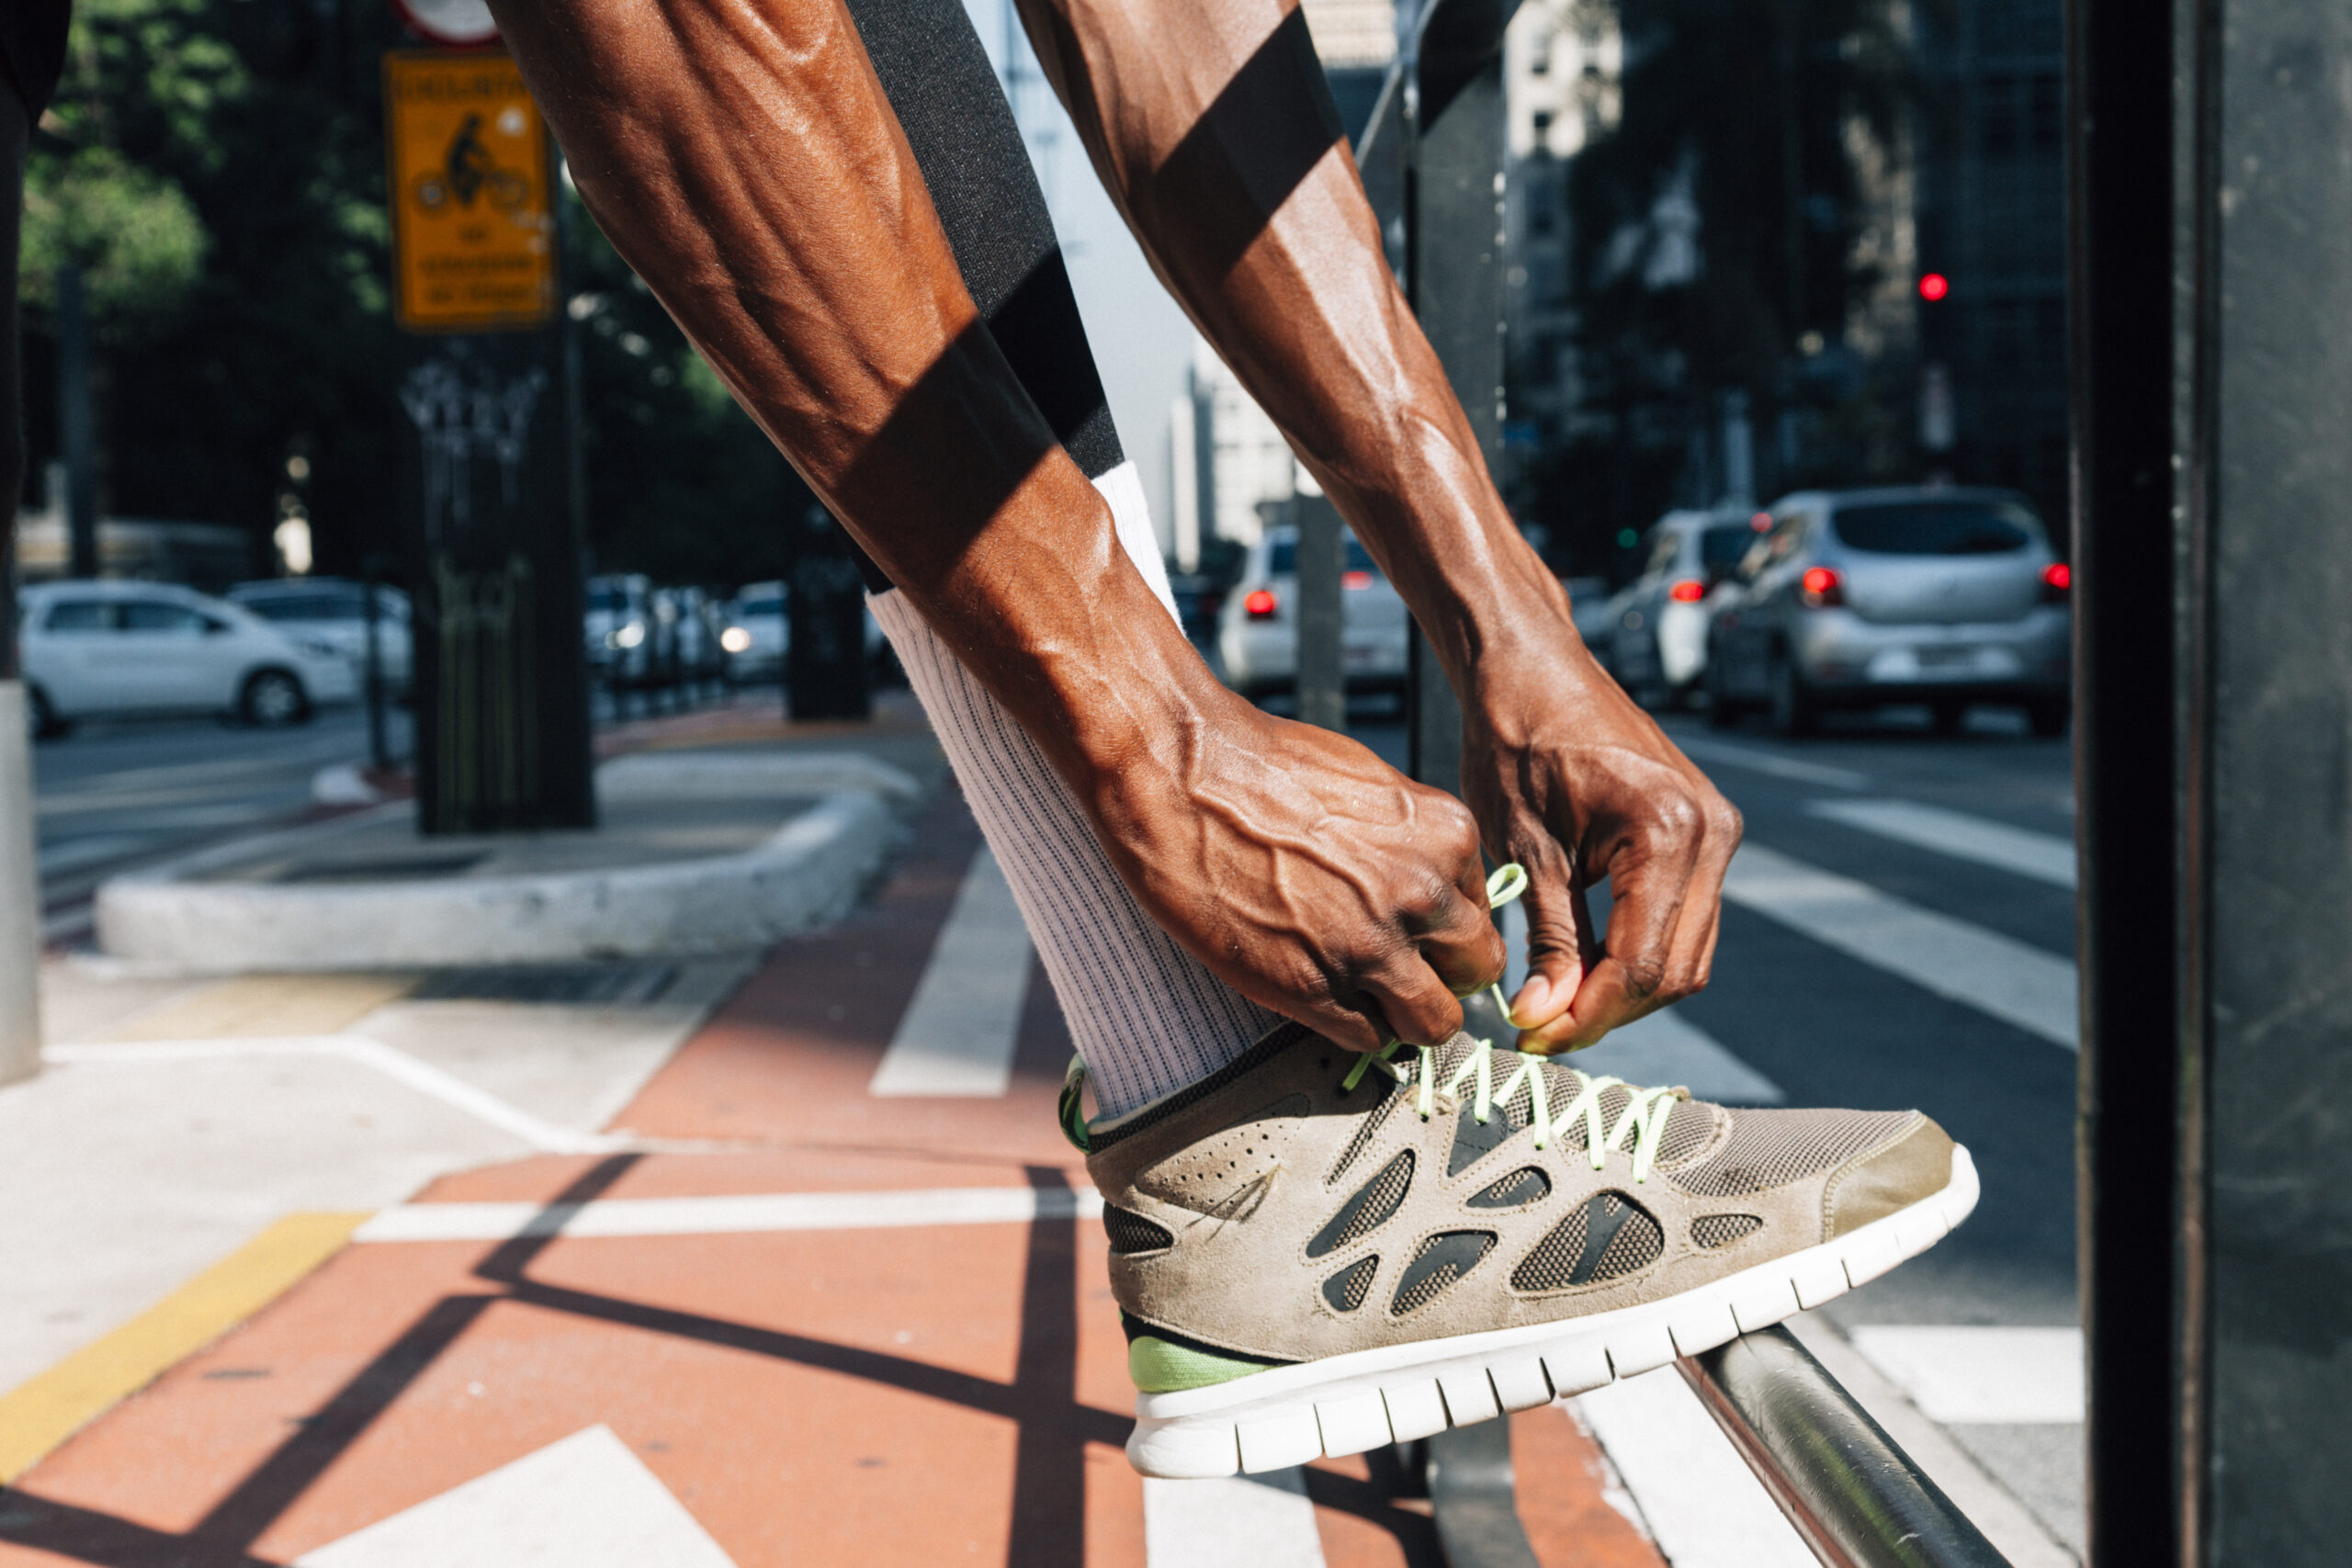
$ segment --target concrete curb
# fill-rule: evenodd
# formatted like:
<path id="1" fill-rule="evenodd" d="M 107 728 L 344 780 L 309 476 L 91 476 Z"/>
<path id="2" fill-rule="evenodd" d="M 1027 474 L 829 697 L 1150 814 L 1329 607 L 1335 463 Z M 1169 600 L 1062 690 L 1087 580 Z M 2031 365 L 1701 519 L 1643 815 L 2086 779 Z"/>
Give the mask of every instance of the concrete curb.
<path id="1" fill-rule="evenodd" d="M 607 797 L 730 798 L 854 778 L 867 787 L 835 788 L 748 853 L 601 871 L 335 886 L 222 883 L 190 879 L 299 841 L 314 842 L 413 807 L 401 802 L 315 827 L 213 848 L 105 883 L 95 900 L 100 951 L 135 965 L 200 974 L 555 964 L 600 959 L 709 955 L 753 949 L 842 918 L 905 831 L 885 795 L 913 801 L 923 792 L 909 775 L 866 758 L 821 768 L 707 768 L 699 758 L 601 777 Z"/>

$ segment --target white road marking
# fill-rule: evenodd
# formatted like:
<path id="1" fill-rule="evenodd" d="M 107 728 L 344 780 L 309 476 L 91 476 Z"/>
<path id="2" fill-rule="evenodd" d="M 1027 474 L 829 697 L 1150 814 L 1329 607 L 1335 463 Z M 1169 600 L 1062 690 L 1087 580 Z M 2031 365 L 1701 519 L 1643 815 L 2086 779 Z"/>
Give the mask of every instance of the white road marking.
<path id="1" fill-rule="evenodd" d="M 126 1043 L 54 1045 L 43 1051 L 45 1062 L 78 1066 L 154 1066 L 209 1061 L 302 1056 L 339 1059 L 366 1066 L 548 1153 L 600 1152 L 629 1145 L 631 1140 L 562 1127 L 540 1118 L 442 1069 L 374 1040 L 355 1034 L 261 1038 L 226 1038 Z"/>
<path id="2" fill-rule="evenodd" d="M 1836 875 L 1752 843 L 1737 852 L 1725 884 L 1724 897 L 1835 949 L 2069 1049 L 2077 1045 L 2077 984 L 2073 964 L 1997 933 L 1911 904 L 1855 880 Z"/>
<path id="3" fill-rule="evenodd" d="M 1817 801 L 1806 807 L 1808 813 L 1886 838 L 2071 890 L 2076 886 L 2075 848 L 2070 839 L 2016 828 L 1969 814 L 1899 799 L 1838 800 Z"/>
<path id="4" fill-rule="evenodd" d="M 653 1199 L 618 1199 L 568 1204 L 497 1201 L 406 1204 L 379 1212 L 354 1234 L 355 1242 L 499 1241 L 526 1236 L 608 1237 L 746 1234 L 1023 1223 L 1043 1219 L 1099 1218 L 1103 1202 L 1093 1190 L 1022 1187 L 737 1195 Z"/>
<path id="5" fill-rule="evenodd" d="M 529 1564 L 577 1568 L 736 1568 L 732 1560 L 653 1473 L 609 1427 L 599 1424 L 297 1559 L 296 1568 L 522 1568 Z"/>
<path id="6" fill-rule="evenodd" d="M 1030 976 L 1032 947 L 1020 910 L 993 855 L 985 845 L 976 854 L 887 1052 L 869 1086 L 869 1094 L 879 1097 L 994 1098 L 1005 1095 Z"/>
<path id="7" fill-rule="evenodd" d="M 1146 1478 L 1143 1483 L 1148 1568 L 1226 1568 L 1245 1563 L 1253 1568 L 1323 1568 L 1325 1559 L 1302 1469 L 1290 1469 L 1211 1480 L 1176 1481 Z"/>
<path id="8" fill-rule="evenodd" d="M 39 852 L 39 873 L 45 879 L 119 858 L 153 840 L 153 833 L 123 834 L 117 833 L 74 838 Z"/>
<path id="9" fill-rule="evenodd" d="M 1778 1105 L 1786 1100 L 1781 1088 L 1677 1012 L 1668 1009 L 1616 1029 L 1592 1047 L 1560 1059 L 1583 1071 L 1617 1077 L 1630 1083 L 1645 1086 L 1681 1085 L 1698 1100 L 1745 1105 Z"/>
<path id="10" fill-rule="evenodd" d="M 1923 1413 L 1937 1422 L 2019 1425 L 2075 1424 L 2085 1419 L 2084 1344 L 2080 1329 L 2070 1327 L 1860 1325 L 1848 1331 L 1855 1348 L 1891 1381 L 1902 1388 Z"/>
<path id="11" fill-rule="evenodd" d="M 1575 1399 L 1576 1411 L 1609 1456 L 1666 1559 L 1677 1568 L 1817 1568 L 1817 1561 L 1677 1372 L 1669 1366 L 1606 1386 Z"/>
<path id="12" fill-rule="evenodd" d="M 1713 762 L 1794 781 L 1859 790 L 1873 788 L 1876 783 L 1870 775 L 1842 768 L 1800 760 L 1760 749 L 1701 737 L 1678 735 L 1670 738 L 1686 755 L 1701 763 Z"/>

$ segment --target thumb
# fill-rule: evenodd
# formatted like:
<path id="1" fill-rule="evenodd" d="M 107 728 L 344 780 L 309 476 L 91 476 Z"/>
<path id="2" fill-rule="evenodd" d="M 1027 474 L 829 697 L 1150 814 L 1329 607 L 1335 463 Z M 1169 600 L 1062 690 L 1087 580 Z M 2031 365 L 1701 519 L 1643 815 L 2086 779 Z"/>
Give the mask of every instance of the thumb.
<path id="1" fill-rule="evenodd" d="M 1523 1031 L 1538 1029 L 1557 1020 L 1570 1009 L 1590 961 L 1599 955 L 1590 937 L 1591 922 L 1583 892 L 1567 876 L 1565 857 L 1555 854 L 1549 863 L 1532 874 L 1522 902 L 1528 922 L 1529 976 L 1512 999 L 1510 1021 Z"/>

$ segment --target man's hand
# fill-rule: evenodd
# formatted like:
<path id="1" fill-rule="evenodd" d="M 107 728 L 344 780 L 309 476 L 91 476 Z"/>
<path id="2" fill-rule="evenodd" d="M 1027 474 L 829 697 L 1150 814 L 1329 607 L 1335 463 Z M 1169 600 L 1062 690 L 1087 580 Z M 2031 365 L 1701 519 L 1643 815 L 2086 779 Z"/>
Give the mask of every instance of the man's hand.
<path id="1" fill-rule="evenodd" d="M 1484 828 L 1489 853 L 1527 867 L 1530 976 L 1511 1003 L 1521 1050 L 1544 1055 L 1590 1045 L 1613 1028 L 1694 993 L 1707 984 L 1717 935 L 1721 886 L 1742 830 L 1739 814 L 1595 662 L 1565 625 L 1551 641 L 1482 663 L 1477 689 L 1465 703 L 1464 790 Z M 1585 890 L 1606 877 L 1613 898 L 1605 947 L 1594 942 Z"/>
<path id="2" fill-rule="evenodd" d="M 1229 987 L 1356 1051 L 1374 1051 L 1392 1040 L 1436 1045 L 1462 1027 L 1459 998 L 1496 980 L 1504 966 L 1503 946 L 1489 916 L 1476 821 L 1458 800 L 1405 778 L 1352 739 L 1272 716 L 1227 695 L 1201 716 L 1095 774 L 1093 788 L 1081 790 L 1114 862 L 1153 919 Z"/>

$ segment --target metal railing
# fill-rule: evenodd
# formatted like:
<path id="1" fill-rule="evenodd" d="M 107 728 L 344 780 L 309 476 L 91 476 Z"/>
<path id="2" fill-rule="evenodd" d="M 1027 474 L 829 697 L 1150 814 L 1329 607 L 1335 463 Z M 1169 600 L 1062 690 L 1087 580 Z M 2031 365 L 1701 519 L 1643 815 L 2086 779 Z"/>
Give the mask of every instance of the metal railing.
<path id="1" fill-rule="evenodd" d="M 1500 333 L 1505 106 L 1499 53 L 1517 0 L 1425 0 L 1400 28 L 1400 52 L 1356 150 L 1396 271 L 1491 462 L 1498 456 L 1503 352 Z M 1776 1326 L 1677 1363 L 1680 1371 L 1809 1547 L 1829 1568 L 2006 1568 L 2006 1560 L 1790 1333 Z M 1516 1517 L 1508 1423 L 1497 1422 L 1441 1434 L 1428 1442 L 1430 1491 L 1442 1543 L 1453 1568 L 1521 1568 L 1536 1561 Z M 1446 788 L 1458 787 L 1460 714 L 1445 681 L 1416 636 L 1408 702 L 1414 775 Z M 1327 614 L 1310 629 L 1334 646 L 1300 650 L 1302 711 L 1340 707 L 1339 616 Z M 1300 570 L 1327 571 L 1330 584 L 1300 584 L 1301 598 L 1338 599 L 1339 551 L 1300 551 Z"/>

